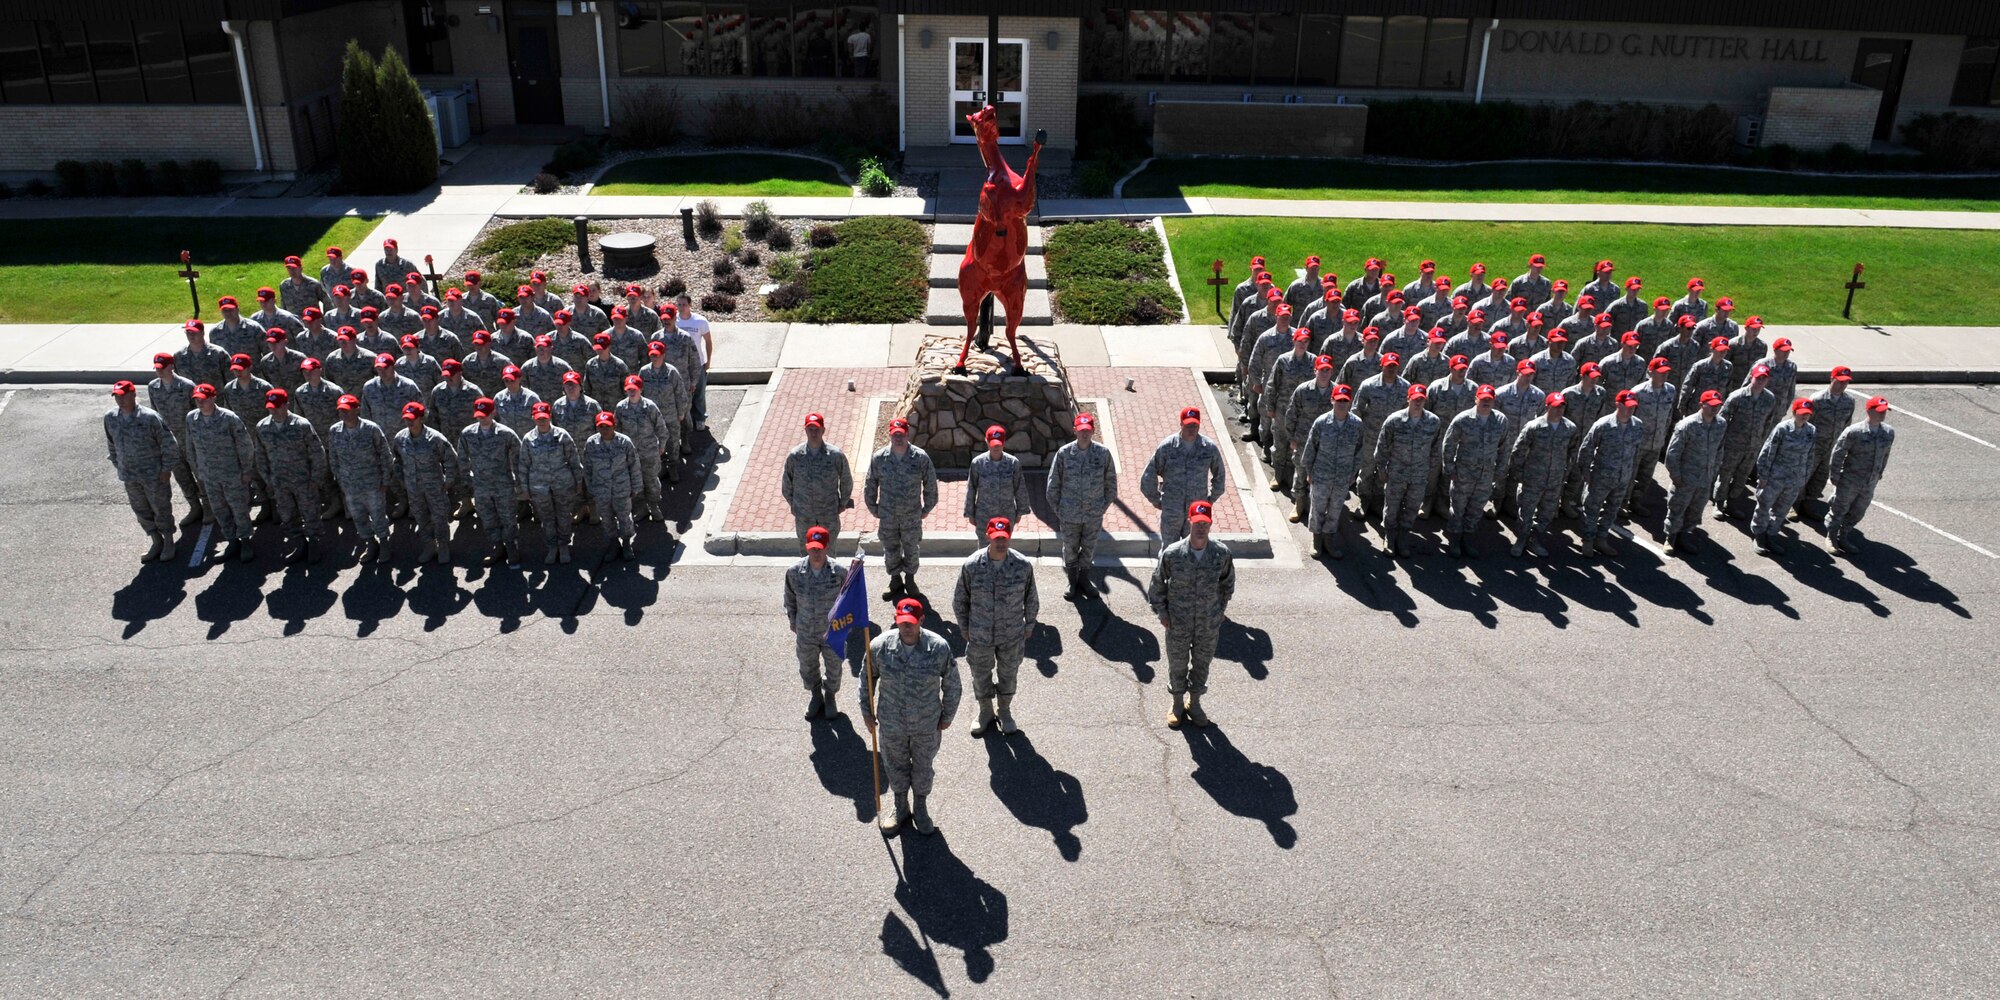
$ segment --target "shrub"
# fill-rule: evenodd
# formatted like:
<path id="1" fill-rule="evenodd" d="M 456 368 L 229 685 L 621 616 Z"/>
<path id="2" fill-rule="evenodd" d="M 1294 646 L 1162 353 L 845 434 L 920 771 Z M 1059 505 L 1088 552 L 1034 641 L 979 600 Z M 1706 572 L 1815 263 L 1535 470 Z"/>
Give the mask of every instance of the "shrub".
<path id="1" fill-rule="evenodd" d="M 886 216 L 871 216 L 849 219 L 834 226 L 836 243 L 843 244 L 853 241 L 886 241 L 921 250 L 928 250 L 929 239 L 921 225 L 910 219 Z"/>
<path id="2" fill-rule="evenodd" d="M 1076 160 L 1103 160 L 1135 163 L 1151 154 L 1151 127 L 1139 115 L 1137 108 L 1129 98 L 1120 94 L 1086 94 L 1078 96 L 1076 112 L 1077 129 L 1075 155 Z"/>
<path id="3" fill-rule="evenodd" d="M 735 266 L 733 258 L 725 256 L 712 261 L 712 273 L 718 278 L 735 272 Z"/>
<path id="4" fill-rule="evenodd" d="M 554 194 L 562 188 L 562 179 L 551 173 L 544 171 L 538 173 L 531 179 L 530 186 L 533 191 L 538 194 Z"/>
<path id="5" fill-rule="evenodd" d="M 738 303 L 733 296 L 717 292 L 712 292 L 702 296 L 700 303 L 701 308 L 704 313 L 715 314 L 732 314 L 736 311 Z"/>
<path id="6" fill-rule="evenodd" d="M 808 246 L 815 248 L 822 249 L 834 246 L 838 240 L 835 225 L 828 223 L 817 223 L 810 229 L 808 236 Z"/>
<path id="7" fill-rule="evenodd" d="M 733 271 L 728 274 L 719 276 L 714 283 L 714 290 L 730 294 L 741 294 L 745 288 L 745 282 L 741 273 Z"/>
<path id="8" fill-rule="evenodd" d="M 746 244 L 735 258 L 743 265 L 747 267 L 758 266 L 761 262 L 761 256 L 754 246 Z"/>
<path id="9" fill-rule="evenodd" d="M 1825 161 L 1828 168 L 1837 171 L 1852 171 L 1864 168 L 1866 164 L 1866 154 L 1852 145 L 1845 143 L 1836 143 L 1825 152 Z"/>
<path id="10" fill-rule="evenodd" d="M 1046 250 L 1046 262 L 1052 284 L 1091 278 L 1127 280 L 1166 279 L 1164 249 L 1157 235 L 1150 227 L 1129 225 L 1116 219 L 1056 225 L 1049 233 Z"/>
<path id="11" fill-rule="evenodd" d="M 195 159 L 188 164 L 186 180 L 186 186 L 189 193 L 201 195 L 215 194 L 223 189 L 221 166 L 218 161 L 211 159 Z"/>
<path id="12" fill-rule="evenodd" d="M 580 139 L 556 147 L 549 161 L 543 167 L 544 171 L 560 175 L 566 175 L 589 169 L 601 163 L 603 159 L 602 149 L 594 142 Z"/>
<path id="13" fill-rule="evenodd" d="M 787 312 L 799 308 L 806 300 L 807 290 L 804 281 L 787 281 L 780 284 L 767 295 L 765 300 L 766 308 L 774 313 Z"/>
<path id="14" fill-rule="evenodd" d="M 87 170 L 82 162 L 74 159 L 65 159 L 55 162 L 54 170 L 57 180 L 57 189 L 63 197 L 81 197 L 87 195 L 89 182 Z"/>
<path id="15" fill-rule="evenodd" d="M 506 224 L 488 233 L 475 244 L 474 251 L 489 257 L 492 266 L 502 268 L 517 268 L 529 266 L 543 256 L 573 246 L 575 242 L 574 226 L 570 221 L 558 218 L 546 218 Z M 496 288 L 509 287 L 495 283 Z"/>
<path id="16" fill-rule="evenodd" d="M 767 272 L 772 280 L 776 282 L 789 282 L 799 271 L 797 258 L 790 254 L 780 254 L 773 259 Z"/>
<path id="17" fill-rule="evenodd" d="M 928 295 L 927 240 L 920 225 L 906 218 L 864 217 L 848 220 L 833 227 L 834 245 L 813 251 L 806 262 L 806 298 L 795 314 L 799 320 L 813 322 L 901 322 L 920 315 Z"/>
<path id="18" fill-rule="evenodd" d="M 129 158 L 120 161 L 117 167 L 117 188 L 120 195 L 130 197 L 144 196 L 152 193 L 152 182 L 145 163 L 141 159 Z"/>
<path id="19" fill-rule="evenodd" d="M 795 239 L 790 227 L 779 223 L 765 236 L 765 241 L 768 247 L 775 251 L 784 251 L 792 249 L 795 244 Z"/>
<path id="20" fill-rule="evenodd" d="M 438 162 L 434 131 L 420 87 L 395 49 L 387 48 L 379 62 L 351 38 L 343 58 L 341 104 L 337 136 L 342 182 L 346 189 L 360 193 L 399 193 L 421 189 L 436 181 Z"/>
<path id="21" fill-rule="evenodd" d="M 760 199 L 744 205 L 742 227 L 744 235 L 751 239 L 763 239 L 777 222 L 768 203 Z"/>
<path id="22" fill-rule="evenodd" d="M 730 226 L 724 233 L 720 242 L 720 248 L 725 255 L 733 256 L 741 250 L 744 242 L 741 228 L 736 226 Z"/>
<path id="23" fill-rule="evenodd" d="M 1968 170 L 2000 168 L 2000 121 L 1956 113 L 1916 115 L 1902 130 L 1904 141 L 1922 153 L 1929 166 L 1948 170 Z"/>
<path id="24" fill-rule="evenodd" d="M 672 298 L 684 293 L 688 289 L 685 280 L 676 276 L 666 279 L 660 286 L 658 290 L 661 296 Z"/>
<path id="25" fill-rule="evenodd" d="M 154 173 L 154 188 L 158 193 L 166 195 L 177 195 L 183 193 L 186 188 L 186 180 L 181 163 L 176 161 L 161 161 L 156 165 Z"/>
<path id="26" fill-rule="evenodd" d="M 677 89 L 648 88 L 622 94 L 619 104 L 619 114 L 615 117 L 611 130 L 612 138 L 619 148 L 638 150 L 662 147 L 670 144 L 679 136 L 681 129 L 681 109 Z"/>
<path id="27" fill-rule="evenodd" d="M 718 206 L 711 200 L 704 199 L 695 206 L 695 213 L 698 230 L 705 234 L 713 234 L 720 231 L 722 227 Z"/>
<path id="28" fill-rule="evenodd" d="M 40 178 L 32 178 L 24 184 L 23 193 L 28 196 L 37 198 L 48 197 L 53 194 L 55 189 L 45 181 Z"/>
<path id="29" fill-rule="evenodd" d="M 371 193 L 381 189 L 383 172 L 376 154 L 378 145 L 382 138 L 381 99 L 376 61 L 356 40 L 350 38 L 343 55 L 340 104 L 336 143 L 342 186 L 351 191 Z"/>
<path id="30" fill-rule="evenodd" d="M 0 200 L 10 199 L 15 196 L 15 192 L 11 185 L 4 182 L 0 182 Z"/>
<path id="31" fill-rule="evenodd" d="M 1111 195 L 1122 172 L 1114 172 L 1116 165 L 1106 161 L 1098 160 L 1083 164 L 1072 173 L 1072 185 L 1079 196 L 1095 198 L 1106 197 Z"/>
<path id="32" fill-rule="evenodd" d="M 873 197 L 887 197 L 895 192 L 895 182 L 879 159 L 874 157 L 864 157 L 860 162 L 858 184 L 864 194 Z"/>
<path id="33" fill-rule="evenodd" d="M 86 162 L 88 194 L 98 197 L 110 197 L 118 194 L 117 167 L 108 161 L 95 160 Z"/>
<path id="34" fill-rule="evenodd" d="M 1124 279 L 1084 278 L 1065 283 L 1052 294 L 1052 303 L 1066 322 L 1105 325 L 1128 325 L 1175 322 L 1179 319 L 1178 301 L 1171 286 L 1164 280 L 1133 281 Z"/>

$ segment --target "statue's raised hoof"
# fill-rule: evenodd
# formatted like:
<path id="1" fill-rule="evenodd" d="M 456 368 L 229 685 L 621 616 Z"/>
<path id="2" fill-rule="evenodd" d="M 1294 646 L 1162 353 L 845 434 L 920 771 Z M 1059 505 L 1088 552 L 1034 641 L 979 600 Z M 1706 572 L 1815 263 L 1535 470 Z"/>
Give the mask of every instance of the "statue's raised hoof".
<path id="1" fill-rule="evenodd" d="M 954 365 L 950 370 L 952 374 L 959 375 L 964 375 L 968 374 L 968 369 L 966 365 L 962 364 Z"/>

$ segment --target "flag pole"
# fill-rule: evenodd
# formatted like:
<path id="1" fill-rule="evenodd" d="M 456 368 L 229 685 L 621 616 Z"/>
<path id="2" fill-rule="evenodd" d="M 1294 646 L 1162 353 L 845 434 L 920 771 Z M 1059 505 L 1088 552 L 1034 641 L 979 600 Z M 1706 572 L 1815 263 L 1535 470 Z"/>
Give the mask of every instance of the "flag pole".
<path id="1" fill-rule="evenodd" d="M 873 786 L 874 804 L 879 827 L 879 816 L 881 808 L 881 781 L 879 763 L 879 749 L 876 725 L 869 725 L 870 741 L 871 775 Z M 874 711 L 877 707 L 876 690 L 876 680 L 872 655 L 872 642 L 867 642 L 864 648 L 864 658 L 867 677 L 868 718 L 880 723 Z"/>

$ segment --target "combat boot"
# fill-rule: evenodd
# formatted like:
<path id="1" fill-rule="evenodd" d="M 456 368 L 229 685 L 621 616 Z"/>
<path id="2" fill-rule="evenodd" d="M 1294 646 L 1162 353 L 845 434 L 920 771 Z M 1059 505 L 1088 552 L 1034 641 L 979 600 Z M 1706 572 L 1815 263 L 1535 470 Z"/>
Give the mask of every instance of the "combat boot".
<path id="1" fill-rule="evenodd" d="M 627 536 L 621 539 L 622 556 L 627 561 L 632 561 L 637 559 L 636 551 L 635 539 L 631 536 Z"/>
<path id="2" fill-rule="evenodd" d="M 1753 536 L 1755 543 L 1756 551 L 1760 554 L 1768 556 L 1774 554 L 1774 550 L 1769 540 L 1769 536 L 1764 533 L 1758 533 Z"/>
<path id="3" fill-rule="evenodd" d="M 844 713 L 838 708 L 836 698 L 836 689 L 830 686 L 822 688 L 823 717 L 829 721 L 841 718 Z"/>
<path id="4" fill-rule="evenodd" d="M 390 560 L 392 551 L 387 539 L 384 538 L 371 543 L 374 547 L 374 561 L 379 564 L 386 563 Z"/>
<path id="5" fill-rule="evenodd" d="M 669 484 L 677 484 L 681 481 L 680 462 L 669 463 L 666 473 L 666 479 Z"/>
<path id="6" fill-rule="evenodd" d="M 308 564 L 318 565 L 324 556 L 322 547 L 313 536 L 307 536 L 304 544 L 307 555 Z"/>
<path id="7" fill-rule="evenodd" d="M 435 539 L 427 539 L 420 551 L 418 562 L 421 564 L 427 563 L 437 556 L 437 545 Z"/>
<path id="8" fill-rule="evenodd" d="M 160 549 L 160 534 L 156 532 L 149 532 L 148 536 L 150 543 L 148 548 L 142 554 L 141 563 L 152 563 L 158 561 Z"/>
<path id="9" fill-rule="evenodd" d="M 1549 550 L 1541 543 L 1537 539 L 1529 538 L 1526 543 L 1526 549 L 1532 555 L 1538 558 L 1547 558 L 1550 554 Z"/>
<path id="10" fill-rule="evenodd" d="M 253 519 L 253 524 L 258 525 L 272 524 L 276 519 L 275 503 L 267 501 L 260 508 L 259 512 Z"/>
<path id="11" fill-rule="evenodd" d="M 365 563 L 375 560 L 379 554 L 381 547 L 379 541 L 369 537 L 365 542 L 357 563 Z"/>
<path id="12" fill-rule="evenodd" d="M 245 540 L 238 543 L 237 557 L 239 562 L 246 563 L 251 562 L 255 557 L 255 550 L 249 541 Z"/>
<path id="13" fill-rule="evenodd" d="M 1287 520 L 1291 523 L 1302 523 L 1304 519 L 1303 512 L 1295 509 L 1287 515 Z"/>
<path id="14" fill-rule="evenodd" d="M 450 563 L 452 558 L 451 548 L 451 544 L 448 537 L 439 540 L 437 543 L 437 560 L 440 565 L 445 565 Z"/>
<path id="15" fill-rule="evenodd" d="M 1518 538 L 1510 547 L 1509 552 L 1513 557 L 1519 558 L 1525 556 L 1526 546 L 1526 541 L 1522 538 Z"/>
<path id="16" fill-rule="evenodd" d="M 1170 691 L 1170 707 L 1166 717 L 1166 725 L 1172 729 L 1176 729 L 1189 720 L 1182 705 L 1183 693 Z"/>
<path id="17" fill-rule="evenodd" d="M 516 539 L 508 543 L 505 548 L 508 567 L 518 569 L 522 561 L 522 550 L 520 542 Z"/>
<path id="18" fill-rule="evenodd" d="M 1683 532 L 1673 532 L 1668 534 L 1664 548 L 1664 552 L 1670 556 L 1676 556 L 1680 554 Z"/>
<path id="19" fill-rule="evenodd" d="M 992 698 L 979 698 L 979 710 L 977 719 L 969 734 L 976 739 L 985 736 L 992 727 L 996 718 Z"/>
<path id="20" fill-rule="evenodd" d="M 1845 554 L 1855 554 L 1857 550 L 1850 537 L 1849 529 L 1842 529 L 1837 534 L 1837 539 L 1835 543 L 1837 550 Z"/>
<path id="21" fill-rule="evenodd" d="M 189 504 L 188 512 L 177 522 L 180 527 L 188 527 L 201 522 L 203 517 L 203 505 L 198 501 L 194 501 Z"/>
<path id="22" fill-rule="evenodd" d="M 505 563 L 508 558 L 508 549 L 506 543 L 496 543 L 489 554 L 485 561 L 486 565 L 495 566 Z"/>
<path id="23" fill-rule="evenodd" d="M 1199 728 L 1205 728 L 1212 724 L 1201 707 L 1198 693 L 1190 692 L 1187 697 L 1185 717 Z"/>
<path id="24" fill-rule="evenodd" d="M 1607 556 L 1613 556 L 1617 555 L 1618 550 L 1608 535 L 1598 536 L 1596 543 L 1596 551 Z"/>
<path id="25" fill-rule="evenodd" d="M 816 720 L 822 717 L 826 707 L 826 698 L 821 689 L 815 686 L 812 691 L 804 717 L 808 720 Z"/>
<path id="26" fill-rule="evenodd" d="M 559 554 L 558 561 L 562 564 L 567 565 L 572 562 L 572 553 L 570 544 L 566 542 L 559 544 L 558 549 Z"/>
<path id="27" fill-rule="evenodd" d="M 915 795 L 914 800 L 914 810 L 911 820 L 911 828 L 919 834 L 927 836 L 933 834 L 936 828 L 927 808 L 928 795 Z"/>
<path id="28" fill-rule="evenodd" d="M 285 562 L 287 566 L 296 566 L 301 564 L 305 561 L 308 554 L 309 540 L 301 538 L 287 555 Z"/>
<path id="29" fill-rule="evenodd" d="M 1315 556 L 1323 556 L 1327 554 L 1326 533 L 1322 532 L 1315 532 L 1312 536 L 1312 551 Z"/>
<path id="30" fill-rule="evenodd" d="M 1463 544 L 1462 537 L 1458 535 L 1452 535 L 1448 544 L 1447 552 L 1451 557 L 1461 559 L 1465 557 L 1465 553 Z"/>
<path id="31" fill-rule="evenodd" d="M 1000 732 L 1004 735 L 1013 735 L 1020 731 L 1011 714 L 1010 708 L 1012 696 L 1000 696 L 997 701 L 997 721 Z"/>
<path id="32" fill-rule="evenodd" d="M 545 565 L 556 565 L 559 555 L 559 546 L 552 544 L 547 546 L 547 550 L 543 561 Z"/>
<path id="33" fill-rule="evenodd" d="M 241 543 L 235 540 L 230 540 L 225 545 L 218 557 L 219 561 L 227 561 L 236 558 L 241 548 Z"/>
<path id="34" fill-rule="evenodd" d="M 894 602 L 903 598 L 907 593 L 900 574 L 891 573 L 886 591 L 881 595 L 884 601 Z"/>
<path id="35" fill-rule="evenodd" d="M 895 835 L 911 817 L 909 794 L 908 790 L 898 790 L 893 792 L 893 804 L 891 809 L 882 811 L 878 817 L 878 826 L 885 836 Z"/>

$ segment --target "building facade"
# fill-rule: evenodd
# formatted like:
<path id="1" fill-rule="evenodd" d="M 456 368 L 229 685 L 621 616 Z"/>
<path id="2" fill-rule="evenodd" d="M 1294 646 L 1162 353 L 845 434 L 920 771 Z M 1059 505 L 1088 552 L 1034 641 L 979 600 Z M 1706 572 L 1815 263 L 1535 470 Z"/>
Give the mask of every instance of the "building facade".
<path id="1" fill-rule="evenodd" d="M 0 146 L 0 174 L 46 171 L 57 159 L 215 159 L 231 172 L 288 175 L 331 159 L 341 51 L 348 39 L 401 51 L 426 87 L 468 93 L 473 131 L 524 125 L 605 133 L 615 118 L 670 101 L 683 128 L 698 133 L 733 117 L 778 115 L 783 104 L 817 122 L 854 111 L 893 121 L 899 149 L 940 150 L 972 141 L 962 115 L 990 100 L 999 111 L 1004 142 L 1018 143 L 1044 128 L 1054 149 L 1073 148 L 1080 95 L 1124 93 L 1148 116 L 1162 102 L 1360 104 L 1395 97 L 1550 102 L 1589 100 L 1720 106 L 1741 118 L 1749 140 L 1820 148 L 1889 139 L 1914 115 L 1947 111 L 2000 116 L 2000 2 L 1920 2 L 1898 7 L 1839 0 L 1808 4 L 1668 0 L 1628 7 L 1559 0 L 1225 0 L 1193 9 L 1141 10 L 1059 0 L 883 0 L 873 5 L 835 5 L 825 0 L 739 3 L 627 0 L 9 0 L 0 12 L 0 127 L 35 140 Z"/>

